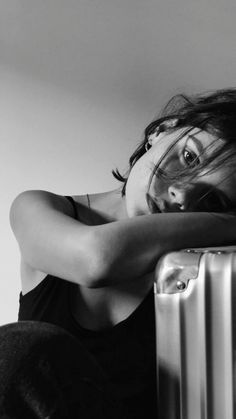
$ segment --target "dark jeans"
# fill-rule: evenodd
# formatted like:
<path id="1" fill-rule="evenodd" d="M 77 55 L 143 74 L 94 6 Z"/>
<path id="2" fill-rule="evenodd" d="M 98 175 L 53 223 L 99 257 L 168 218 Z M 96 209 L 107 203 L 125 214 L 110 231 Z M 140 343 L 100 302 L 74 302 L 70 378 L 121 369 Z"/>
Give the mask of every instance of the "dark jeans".
<path id="1" fill-rule="evenodd" d="M 0 419 L 7 419 L 40 419 L 117 419 L 123 419 L 125 416 L 111 394 L 111 387 L 104 374 L 93 358 L 74 337 L 59 327 L 47 323 L 24 321 L 16 323 L 8 324 L 0 327 Z"/>

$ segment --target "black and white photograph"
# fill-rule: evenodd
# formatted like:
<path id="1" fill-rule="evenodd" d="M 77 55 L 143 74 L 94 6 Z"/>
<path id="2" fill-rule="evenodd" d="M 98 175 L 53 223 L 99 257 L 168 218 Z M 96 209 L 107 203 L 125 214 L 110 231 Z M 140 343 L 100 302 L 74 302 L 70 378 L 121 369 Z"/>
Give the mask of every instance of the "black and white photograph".
<path id="1" fill-rule="evenodd" d="M 0 0 L 0 102 L 1 182 L 0 347 L 0 419 L 236 419 L 236 47 L 236 3 L 232 0 Z"/>

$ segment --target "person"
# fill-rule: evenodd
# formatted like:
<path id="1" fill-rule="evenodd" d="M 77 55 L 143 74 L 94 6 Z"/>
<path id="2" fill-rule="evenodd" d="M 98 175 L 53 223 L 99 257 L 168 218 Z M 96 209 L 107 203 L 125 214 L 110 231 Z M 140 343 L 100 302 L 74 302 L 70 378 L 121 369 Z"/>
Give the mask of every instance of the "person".
<path id="1" fill-rule="evenodd" d="M 150 123 L 144 133 L 144 138 L 129 160 L 129 169 L 123 176 L 117 168 L 112 174 L 122 183 L 121 187 L 107 192 L 84 195 L 65 196 L 46 191 L 34 190 L 22 192 L 13 201 L 10 212 L 10 223 L 20 248 L 22 289 L 20 296 L 19 325 L 28 321 L 49 323 L 59 327 L 74 337 L 99 366 L 111 384 L 112 395 L 124 412 L 123 417 L 139 419 L 148 415 L 149 419 L 156 418 L 156 382 L 155 359 L 156 355 L 153 283 L 156 264 L 162 255 L 170 251 L 190 247 L 213 246 L 233 244 L 236 240 L 236 169 L 236 88 L 208 92 L 190 97 L 178 95 L 171 99 L 157 119 Z M 68 350 L 64 358 L 71 357 Z M 61 349 L 58 344 L 55 354 Z"/>

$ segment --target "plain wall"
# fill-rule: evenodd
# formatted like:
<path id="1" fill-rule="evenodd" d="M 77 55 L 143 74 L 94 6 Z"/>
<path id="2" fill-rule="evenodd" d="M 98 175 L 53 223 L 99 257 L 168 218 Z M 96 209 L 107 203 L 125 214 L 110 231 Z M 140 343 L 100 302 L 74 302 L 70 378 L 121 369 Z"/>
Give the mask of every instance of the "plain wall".
<path id="1" fill-rule="evenodd" d="M 192 93 L 235 85 L 236 66 L 235 51 L 235 32 L 236 4 L 233 0 L 227 1 L 126 0 L 1 0 L 0 5 L 0 110 L 1 172 L 0 181 L 1 191 L 0 216 L 1 224 L 0 247 L 1 253 L 0 276 L 0 325 L 17 320 L 20 285 L 18 246 L 9 225 L 9 211 L 11 203 L 17 194 L 26 189 L 43 189 L 62 194 L 80 194 L 90 192 L 100 192 L 117 187 L 119 183 L 111 176 L 111 170 L 116 167 L 125 171 L 130 155 L 141 139 L 144 128 L 155 116 L 163 105 L 173 94 L 181 92 Z"/>

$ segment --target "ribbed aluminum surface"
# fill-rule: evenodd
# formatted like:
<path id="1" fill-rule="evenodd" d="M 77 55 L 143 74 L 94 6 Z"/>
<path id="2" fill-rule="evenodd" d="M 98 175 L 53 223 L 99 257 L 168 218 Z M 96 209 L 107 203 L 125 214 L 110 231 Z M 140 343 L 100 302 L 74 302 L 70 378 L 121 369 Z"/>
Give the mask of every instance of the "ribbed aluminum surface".
<path id="1" fill-rule="evenodd" d="M 236 253 L 232 252 L 223 254 L 211 253 L 200 254 L 197 277 L 188 281 L 187 288 L 182 292 L 169 294 L 160 292 L 155 293 L 157 355 L 158 396 L 159 419 L 236 419 L 236 270 Z M 164 280 L 159 276 L 163 275 L 168 282 L 168 274 L 164 271 L 167 258 L 163 258 L 158 274 L 157 283 Z M 179 266 L 185 266 L 187 257 L 191 257 L 185 252 L 179 252 Z M 155 290 L 159 289 L 156 284 Z M 178 271 L 176 275 L 178 281 Z"/>

